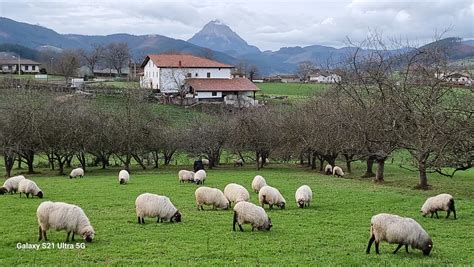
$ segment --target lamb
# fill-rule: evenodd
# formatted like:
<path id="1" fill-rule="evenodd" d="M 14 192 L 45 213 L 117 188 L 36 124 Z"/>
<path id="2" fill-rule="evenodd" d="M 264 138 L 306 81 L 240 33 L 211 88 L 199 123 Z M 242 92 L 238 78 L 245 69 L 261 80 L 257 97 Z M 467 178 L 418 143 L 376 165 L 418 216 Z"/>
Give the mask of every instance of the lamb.
<path id="1" fill-rule="evenodd" d="M 138 224 L 144 224 L 144 217 L 157 217 L 157 223 L 164 220 L 168 220 L 172 223 L 173 221 L 177 222 L 181 222 L 181 214 L 174 205 L 173 205 L 168 197 L 149 193 L 143 193 L 136 198 L 135 204 L 136 208 L 136 212 L 138 219 Z"/>
<path id="2" fill-rule="evenodd" d="M 26 179 L 23 175 L 18 175 L 20 176 L 15 176 L 10 178 L 5 181 L 3 185 L 0 189 L 0 194 L 4 194 L 8 192 L 9 192 L 12 194 L 17 192 L 18 190 L 19 184 L 21 180 Z"/>
<path id="3" fill-rule="evenodd" d="M 74 235 L 77 234 L 81 235 L 86 242 L 92 242 L 95 232 L 88 218 L 80 207 L 68 203 L 47 201 L 40 204 L 37 210 L 37 216 L 39 227 L 39 237 L 38 241 L 44 240 L 47 241 L 47 237 L 46 232 L 50 229 L 61 230 L 65 230 L 67 234 L 66 242 L 69 242 L 69 237 L 72 231 L 72 241 L 74 241 Z"/>
<path id="4" fill-rule="evenodd" d="M 180 170 L 178 173 L 178 180 L 180 183 L 189 182 L 194 182 L 194 179 L 195 173 L 191 171 L 184 170 Z"/>
<path id="5" fill-rule="evenodd" d="M 267 185 L 266 181 L 263 176 L 257 175 L 256 175 L 253 180 L 252 183 L 252 189 L 256 192 L 254 193 L 258 193 L 259 191 L 262 187 Z"/>
<path id="6" fill-rule="evenodd" d="M 330 175 L 333 174 L 333 169 L 331 165 L 329 164 L 328 163 L 325 167 L 325 173 L 326 175 Z"/>
<path id="7" fill-rule="evenodd" d="M 77 168 L 72 170 L 69 176 L 69 178 L 74 178 L 78 177 L 83 178 L 84 174 L 84 170 L 81 168 Z"/>
<path id="8" fill-rule="evenodd" d="M 250 197 L 249 193 L 246 188 L 238 184 L 234 183 L 229 183 L 224 189 L 224 194 L 227 199 L 230 203 L 237 203 L 243 201 L 249 201 Z"/>
<path id="9" fill-rule="evenodd" d="M 200 170 L 196 172 L 194 176 L 194 180 L 196 184 L 204 184 L 204 182 L 206 178 L 206 174 L 205 170 Z"/>
<path id="10" fill-rule="evenodd" d="M 371 217 L 371 237 L 369 241 L 366 253 L 369 254 L 372 243 L 375 241 L 375 249 L 377 254 L 379 254 L 379 245 L 380 241 L 386 241 L 391 244 L 398 244 L 398 246 L 393 253 L 394 255 L 404 244 L 407 254 L 409 244 L 414 249 L 419 249 L 423 251 L 423 254 L 428 256 L 433 246 L 433 243 L 430 237 L 424 229 L 414 219 L 402 217 L 395 215 L 382 213 Z"/>
<path id="11" fill-rule="evenodd" d="M 256 230 L 264 230 L 268 231 L 271 229 L 272 225 L 271 219 L 269 218 L 264 209 L 250 202 L 243 201 L 236 204 L 234 208 L 233 225 L 233 231 L 236 231 L 236 222 L 242 232 L 243 231 L 242 224 L 252 224 L 252 231 Z"/>
<path id="12" fill-rule="evenodd" d="M 264 205 L 264 204 L 268 204 L 271 210 L 273 207 L 273 205 L 276 205 L 282 209 L 284 209 L 286 204 L 286 201 L 279 191 L 275 188 L 267 185 L 262 187 L 259 192 L 259 203 L 262 207 L 263 209 Z"/>
<path id="13" fill-rule="evenodd" d="M 34 181 L 27 179 L 23 179 L 19 182 L 18 191 L 20 192 L 20 196 L 21 198 L 21 193 L 25 193 L 27 197 L 27 199 L 31 193 L 32 196 L 36 196 L 41 199 L 43 198 L 43 194 L 42 190 L 38 187 Z"/>
<path id="14" fill-rule="evenodd" d="M 309 206 L 311 201 L 312 201 L 312 191 L 310 187 L 306 185 L 302 185 L 302 186 L 298 188 L 295 194 L 295 198 L 297 203 L 300 208 L 304 208 L 305 206 Z"/>
<path id="15" fill-rule="evenodd" d="M 121 170 L 119 173 L 118 179 L 120 184 L 125 184 L 129 182 L 130 176 L 128 171 L 126 170 Z"/>
<path id="16" fill-rule="evenodd" d="M 234 167 L 238 166 L 242 166 L 241 167 L 245 164 L 244 163 L 243 159 L 238 159 L 234 161 Z"/>
<path id="17" fill-rule="evenodd" d="M 454 215 L 454 219 L 456 219 L 456 213 L 455 208 L 454 199 L 451 195 L 447 194 L 439 194 L 439 195 L 432 197 L 428 198 L 423 205 L 420 211 L 421 212 L 423 217 L 424 217 L 429 214 L 431 214 L 431 219 L 433 216 L 433 214 L 436 214 L 436 217 L 439 218 L 437 211 L 442 210 L 443 210 L 447 212 L 446 220 L 450 216 L 450 212 L 452 211 Z"/>
<path id="18" fill-rule="evenodd" d="M 197 208 L 203 210 L 203 204 L 206 205 L 212 205 L 214 209 L 219 208 L 224 209 L 228 209 L 230 204 L 229 202 L 224 195 L 222 191 L 216 188 L 204 187 L 199 187 L 195 192 L 195 196 L 196 200 Z"/>
<path id="19" fill-rule="evenodd" d="M 334 166 L 333 171 L 333 175 L 338 177 L 342 177 L 344 176 L 344 172 L 343 172 L 342 168 L 338 167 L 339 166 Z"/>

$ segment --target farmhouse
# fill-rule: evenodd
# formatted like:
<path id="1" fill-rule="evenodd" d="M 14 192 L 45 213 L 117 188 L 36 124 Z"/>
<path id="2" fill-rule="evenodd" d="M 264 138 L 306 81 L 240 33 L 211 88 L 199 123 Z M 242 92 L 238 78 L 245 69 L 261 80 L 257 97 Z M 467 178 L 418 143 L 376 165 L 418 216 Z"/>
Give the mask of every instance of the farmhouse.
<path id="1" fill-rule="evenodd" d="M 10 58 L 6 58 L 0 59 L 0 72 L 3 73 L 13 73 L 17 72 L 18 68 L 20 64 L 20 68 L 23 73 L 39 73 L 39 67 L 41 64 L 32 60 L 28 59 L 24 59 L 16 57 L 12 57 Z"/>
<path id="2" fill-rule="evenodd" d="M 341 79 L 341 77 L 339 75 L 325 71 L 319 71 L 311 74 L 310 74 L 308 78 L 309 82 L 322 83 L 335 83 L 340 81 Z"/>
<path id="3" fill-rule="evenodd" d="M 297 83 L 301 82 L 299 77 L 296 75 L 278 75 L 280 76 L 277 76 L 281 78 L 281 82 L 284 83 Z"/>
<path id="4" fill-rule="evenodd" d="M 140 83 L 141 87 L 155 89 L 162 93 L 170 95 L 175 95 L 179 94 L 194 98 L 198 101 L 208 101 L 229 103 L 234 101 L 256 104 L 255 97 L 255 92 L 259 90 L 251 81 L 246 78 L 233 75 L 231 73 L 233 66 L 222 63 L 212 60 L 191 55 L 181 54 L 163 54 L 159 55 L 148 55 L 143 62 L 141 66 L 144 70 L 143 75 L 140 79 Z"/>
<path id="5" fill-rule="evenodd" d="M 467 72 L 450 72 L 448 73 L 443 73 L 439 75 L 440 78 L 447 82 L 458 85 L 465 85 L 467 86 L 472 84 L 474 82 L 473 81 L 470 74 Z"/>

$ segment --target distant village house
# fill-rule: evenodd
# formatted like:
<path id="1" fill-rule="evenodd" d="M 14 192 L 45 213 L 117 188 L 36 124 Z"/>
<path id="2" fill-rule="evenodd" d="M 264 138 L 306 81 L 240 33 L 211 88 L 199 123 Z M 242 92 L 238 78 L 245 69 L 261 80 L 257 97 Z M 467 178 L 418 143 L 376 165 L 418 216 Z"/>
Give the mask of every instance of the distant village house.
<path id="1" fill-rule="evenodd" d="M 16 73 L 19 65 L 22 72 L 23 73 L 27 73 L 36 74 L 40 72 L 40 65 L 42 64 L 28 59 L 9 58 L 7 59 L 0 59 L 0 71 L 3 73 Z"/>

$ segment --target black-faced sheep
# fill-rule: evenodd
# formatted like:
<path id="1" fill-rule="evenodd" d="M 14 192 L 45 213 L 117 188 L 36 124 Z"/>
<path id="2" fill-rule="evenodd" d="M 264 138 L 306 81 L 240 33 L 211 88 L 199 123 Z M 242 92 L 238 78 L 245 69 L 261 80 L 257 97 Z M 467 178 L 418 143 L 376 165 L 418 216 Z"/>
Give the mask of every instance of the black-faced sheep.
<path id="1" fill-rule="evenodd" d="M 84 170 L 81 168 L 77 168 L 72 170 L 69 176 L 69 178 L 74 178 L 78 177 L 83 178 L 84 176 Z"/>
<path id="2" fill-rule="evenodd" d="M 300 208 L 304 208 L 305 206 L 309 206 L 311 201 L 312 201 L 312 191 L 310 187 L 306 185 L 302 185 L 304 186 L 299 187 L 296 192 L 295 195 L 295 199 L 297 204 Z"/>
<path id="3" fill-rule="evenodd" d="M 22 193 L 26 194 L 27 198 L 28 198 L 31 193 L 32 196 L 36 196 L 41 199 L 42 197 L 43 199 L 43 194 L 42 190 L 38 187 L 34 181 L 27 179 L 22 179 L 19 184 L 18 189 L 21 198 L 21 193 Z"/>
<path id="4" fill-rule="evenodd" d="M 333 169 L 333 175 L 338 177 L 342 177 L 344 176 L 344 172 L 343 172 L 342 168 L 341 168 L 337 166 L 336 165 Z"/>
<path id="5" fill-rule="evenodd" d="M 263 209 L 264 205 L 264 204 L 268 204 L 270 209 L 272 209 L 274 204 L 275 205 L 276 205 L 282 209 L 285 209 L 286 201 L 278 189 L 275 188 L 267 185 L 262 187 L 259 192 L 259 203 L 262 207 Z"/>
<path id="6" fill-rule="evenodd" d="M 256 175 L 253 180 L 252 183 L 252 189 L 257 193 L 259 192 L 262 187 L 267 185 L 266 181 L 263 176 L 259 175 Z"/>
<path id="7" fill-rule="evenodd" d="M 121 170 L 119 173 L 118 177 L 119 183 L 123 185 L 123 184 L 127 184 L 129 182 L 130 176 L 128 171 L 126 170 Z"/>
<path id="8" fill-rule="evenodd" d="M 446 220 L 450 216 L 450 212 L 452 211 L 454 216 L 454 219 L 456 219 L 456 213 L 454 199 L 451 195 L 447 194 L 439 194 L 439 195 L 432 197 L 428 198 L 423 205 L 420 212 L 422 213 L 423 217 L 424 217 L 430 213 L 432 218 L 434 213 L 438 219 L 439 217 L 437 211 L 438 211 L 442 210 L 447 212 Z"/>
<path id="9" fill-rule="evenodd" d="M 214 209 L 218 208 L 223 209 L 228 209 L 230 204 L 229 202 L 222 191 L 216 188 L 204 187 L 199 187 L 195 192 L 195 197 L 198 210 L 200 210 L 198 209 L 204 210 L 203 205 L 212 205 Z"/>
<path id="10" fill-rule="evenodd" d="M 0 194 L 4 194 L 9 192 L 12 194 L 17 192 L 18 190 L 19 185 L 20 181 L 26 179 L 23 175 L 18 175 L 20 176 L 15 176 L 10 178 L 5 181 L 3 185 L 0 189 Z"/>
<path id="11" fill-rule="evenodd" d="M 157 217 L 157 223 L 164 220 L 168 220 L 171 222 L 181 222 L 181 215 L 177 208 L 173 205 L 168 197 L 149 193 L 143 193 L 136 198 L 135 204 L 136 208 L 136 212 L 138 219 L 138 224 L 144 224 L 144 217 Z"/>
<path id="12" fill-rule="evenodd" d="M 271 219 L 269 218 L 264 209 L 252 203 L 247 202 L 243 201 L 238 203 L 234 206 L 233 227 L 233 231 L 236 231 L 236 225 L 237 223 L 241 231 L 243 231 L 242 224 L 252 224 L 252 231 L 256 230 L 264 230 L 268 231 L 271 229 L 272 225 Z"/>

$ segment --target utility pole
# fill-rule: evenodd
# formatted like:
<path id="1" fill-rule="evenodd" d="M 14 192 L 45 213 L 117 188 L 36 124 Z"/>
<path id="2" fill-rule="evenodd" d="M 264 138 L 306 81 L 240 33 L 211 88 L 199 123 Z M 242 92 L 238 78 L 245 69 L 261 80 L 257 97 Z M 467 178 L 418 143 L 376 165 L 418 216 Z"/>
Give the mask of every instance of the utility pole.
<path id="1" fill-rule="evenodd" d="M 21 73 L 21 58 L 20 60 L 21 56 L 19 54 L 18 59 L 18 74 L 20 77 Z"/>

